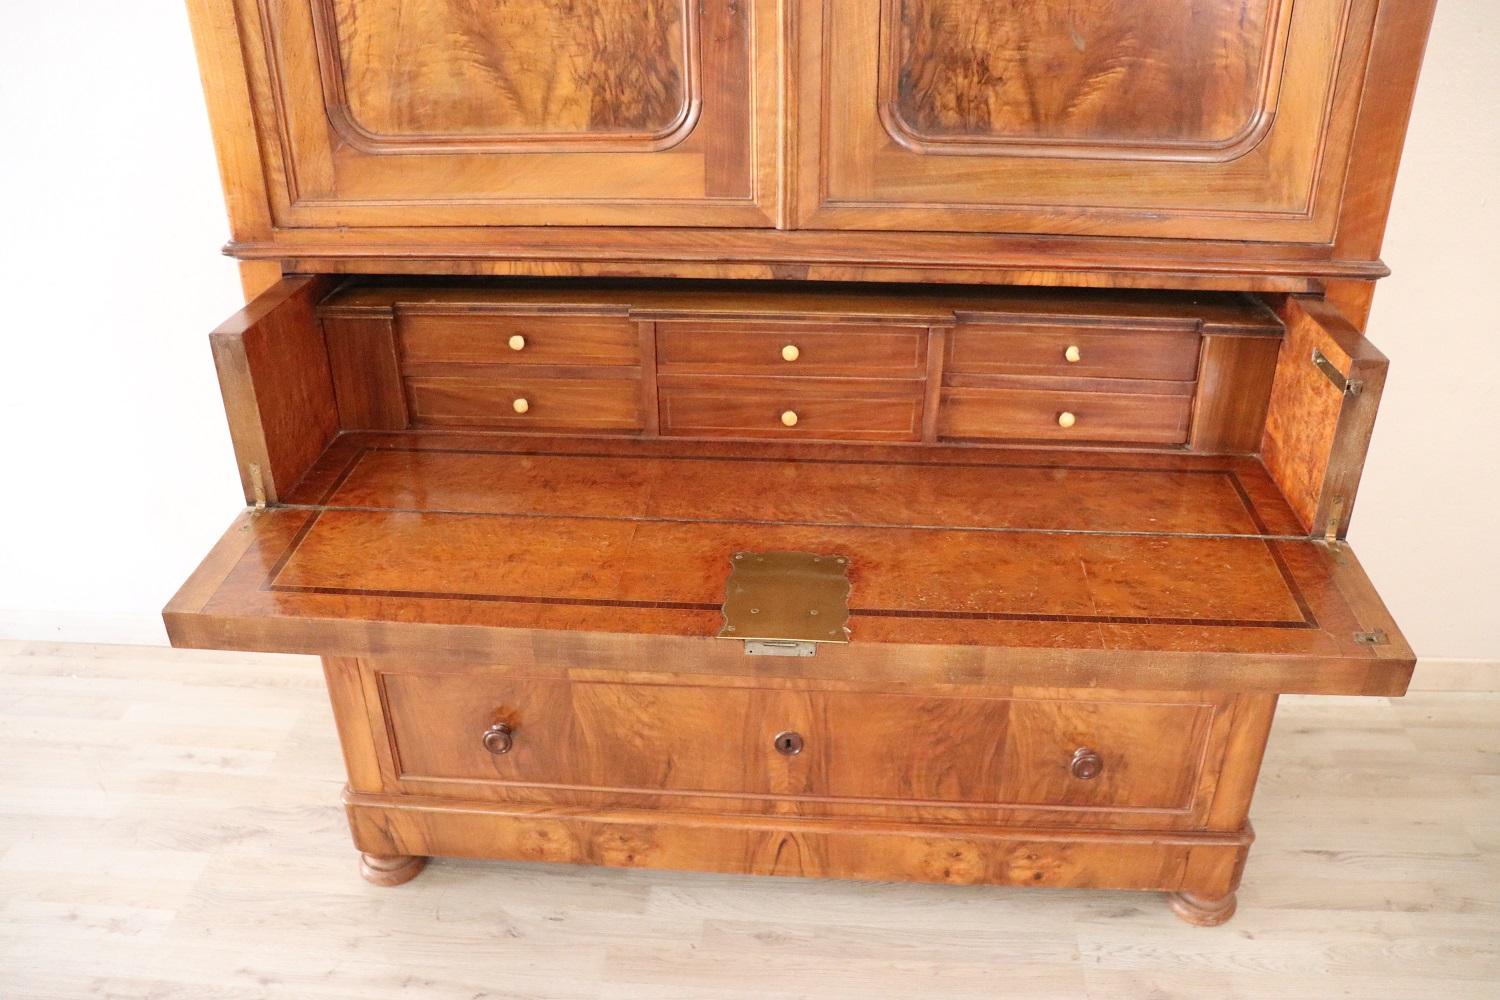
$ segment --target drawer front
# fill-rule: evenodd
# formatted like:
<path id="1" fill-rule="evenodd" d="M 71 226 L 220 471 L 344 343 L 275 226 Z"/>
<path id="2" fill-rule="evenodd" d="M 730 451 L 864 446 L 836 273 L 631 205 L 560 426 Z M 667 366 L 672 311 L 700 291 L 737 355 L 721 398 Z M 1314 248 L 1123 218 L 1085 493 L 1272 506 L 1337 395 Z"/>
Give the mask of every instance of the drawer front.
<path id="1" fill-rule="evenodd" d="M 403 363 L 409 366 L 436 364 L 481 364 L 590 366 L 595 365 L 636 365 L 640 363 L 639 338 L 635 325 L 623 317 L 430 314 L 402 312 L 399 324 L 399 339 Z"/>
<path id="2" fill-rule="evenodd" d="M 1191 396 L 1051 390 L 945 387 L 939 411 L 939 436 L 947 438 L 1031 441 L 1056 440 L 1164 445 L 1183 444 L 1188 438 Z"/>
<path id="3" fill-rule="evenodd" d="M 913 393 L 870 390 L 870 395 L 860 395 L 858 389 L 824 390 L 789 384 L 785 388 L 741 387 L 728 378 L 704 385 L 663 387 L 659 390 L 661 435 L 685 436 L 892 441 L 918 440 L 921 434 L 922 397 Z"/>
<path id="4" fill-rule="evenodd" d="M 1192 381 L 1196 376 L 1200 347 L 1199 335 L 1187 332 L 1135 331 L 1098 332 L 1063 328 L 962 325 L 953 330 L 947 370 L 958 373 L 1061 376 L 1180 381 Z"/>
<path id="5" fill-rule="evenodd" d="M 662 323 L 657 328 L 657 350 L 660 369 L 666 372 L 721 374 L 870 376 L 879 377 L 919 377 L 926 371 L 926 328 L 897 328 L 873 326 L 812 327 L 797 325 L 762 325 Z"/>
<path id="6" fill-rule="evenodd" d="M 1026 698 L 949 697 L 884 693 L 570 681 L 487 673 L 380 675 L 397 770 L 401 781 L 487 783 L 649 794 L 856 800 L 1029 808 L 1188 809 L 1198 787 L 1201 762 L 1215 713 L 1213 704 Z M 499 754 L 486 747 L 485 734 L 498 724 L 509 727 L 509 750 Z"/>
<path id="7" fill-rule="evenodd" d="M 414 426 L 421 427 L 498 427 L 517 430 L 536 429 L 566 429 L 584 431 L 635 431 L 641 428 L 640 385 L 636 379 L 578 379 L 509 377 L 501 376 L 412 377 L 405 381 Z"/>

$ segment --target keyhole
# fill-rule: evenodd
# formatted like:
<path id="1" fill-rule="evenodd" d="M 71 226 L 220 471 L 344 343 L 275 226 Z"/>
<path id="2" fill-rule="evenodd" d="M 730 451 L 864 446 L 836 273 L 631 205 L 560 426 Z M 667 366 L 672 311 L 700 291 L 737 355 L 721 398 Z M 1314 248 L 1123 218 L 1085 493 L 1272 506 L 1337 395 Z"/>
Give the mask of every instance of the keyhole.
<path id="1" fill-rule="evenodd" d="M 777 752 L 785 756 L 795 756 L 802 751 L 804 743 L 801 734 L 789 731 L 781 733 L 776 736 L 773 744 Z"/>

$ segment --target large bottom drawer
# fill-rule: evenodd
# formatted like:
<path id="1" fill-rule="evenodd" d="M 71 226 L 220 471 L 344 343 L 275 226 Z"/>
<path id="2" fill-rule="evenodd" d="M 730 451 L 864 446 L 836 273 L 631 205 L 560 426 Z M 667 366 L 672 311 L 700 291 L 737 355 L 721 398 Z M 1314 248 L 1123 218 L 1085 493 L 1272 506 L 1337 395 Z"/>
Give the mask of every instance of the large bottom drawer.
<path id="1" fill-rule="evenodd" d="M 1201 789 L 1205 757 L 1223 705 L 1194 694 L 1135 695 L 1012 691 L 1007 696 L 722 685 L 689 679 L 642 682 L 583 681 L 494 670 L 432 672 L 383 664 L 373 672 L 398 789 L 472 797 L 479 788 L 554 788 L 624 795 L 760 799 L 786 806 L 830 801 L 1032 809 L 1192 812 Z"/>

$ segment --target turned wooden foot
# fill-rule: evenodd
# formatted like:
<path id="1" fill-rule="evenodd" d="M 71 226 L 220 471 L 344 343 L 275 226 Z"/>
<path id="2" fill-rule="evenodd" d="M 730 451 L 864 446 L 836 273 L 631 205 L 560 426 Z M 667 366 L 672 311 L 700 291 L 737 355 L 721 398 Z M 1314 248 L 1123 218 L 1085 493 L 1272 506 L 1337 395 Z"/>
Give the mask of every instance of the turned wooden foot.
<path id="1" fill-rule="evenodd" d="M 1184 892 L 1169 893 L 1168 900 L 1172 911 L 1181 919 L 1196 926 L 1218 926 L 1228 921 L 1233 916 L 1237 905 L 1236 896 L 1233 892 L 1221 898 L 1212 898 Z"/>
<path id="2" fill-rule="evenodd" d="M 428 858 L 419 856 L 397 856 L 391 857 L 362 854 L 360 856 L 359 868 L 361 876 L 367 881 L 378 886 L 390 887 L 404 884 L 418 875 L 426 866 Z"/>

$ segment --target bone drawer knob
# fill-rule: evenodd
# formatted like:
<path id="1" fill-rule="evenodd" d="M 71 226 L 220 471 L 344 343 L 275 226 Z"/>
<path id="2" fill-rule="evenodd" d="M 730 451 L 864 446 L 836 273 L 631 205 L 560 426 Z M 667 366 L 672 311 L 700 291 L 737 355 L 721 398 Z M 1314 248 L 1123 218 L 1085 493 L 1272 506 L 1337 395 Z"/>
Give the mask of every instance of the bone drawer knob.
<path id="1" fill-rule="evenodd" d="M 520 351 L 524 349 L 526 345 L 526 341 L 524 336 L 518 334 L 510 337 L 508 341 L 509 348 L 515 351 Z"/>
<path id="2" fill-rule="evenodd" d="M 782 413 L 780 419 L 782 424 L 786 427 L 790 428 L 796 426 L 799 420 L 798 414 L 794 411 L 789 410 Z"/>
<path id="3" fill-rule="evenodd" d="M 1075 364 L 1081 361 L 1081 353 L 1080 348 L 1076 345 L 1069 345 L 1066 349 L 1064 353 L 1065 360 L 1071 364 Z"/>
<path id="4" fill-rule="evenodd" d="M 1069 411 L 1063 411 L 1058 415 L 1057 420 L 1058 425 L 1064 429 L 1072 428 L 1077 423 L 1077 418 L 1075 414 Z"/>
<path id="5" fill-rule="evenodd" d="M 800 356 L 800 350 L 796 345 L 788 344 L 782 348 L 781 353 L 782 358 L 788 362 L 794 362 L 798 360 Z"/>
<path id="6" fill-rule="evenodd" d="M 529 412 L 530 406 L 529 401 L 525 398 L 516 398 L 513 403 L 513 409 L 518 414 L 525 414 Z"/>

